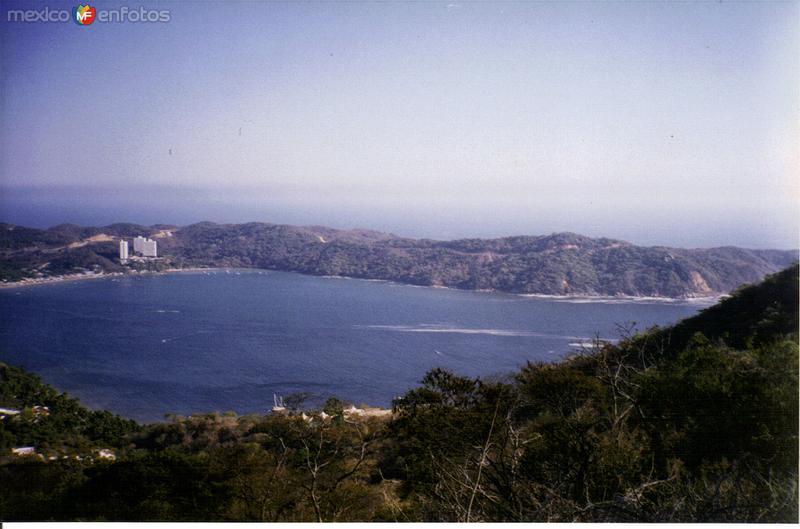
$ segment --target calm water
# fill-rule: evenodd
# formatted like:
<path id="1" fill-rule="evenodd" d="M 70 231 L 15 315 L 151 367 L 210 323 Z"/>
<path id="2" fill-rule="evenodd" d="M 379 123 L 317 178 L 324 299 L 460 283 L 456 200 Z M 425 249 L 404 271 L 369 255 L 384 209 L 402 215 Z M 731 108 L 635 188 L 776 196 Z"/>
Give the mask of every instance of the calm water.
<path id="1" fill-rule="evenodd" d="M 695 313 L 704 305 L 680 302 L 583 302 L 529 298 L 512 295 L 414 287 L 381 282 L 303 276 L 291 273 L 248 271 L 225 273 L 221 271 L 82 281 L 0 290 L 0 359 L 36 371 L 48 382 L 94 408 L 102 408 L 144 421 L 160 420 L 168 412 L 184 414 L 209 411 L 263 412 L 271 406 L 273 393 L 284 395 L 302 391 L 313 393 L 312 405 L 333 394 L 356 403 L 388 406 L 393 398 L 414 386 L 430 367 L 441 366 L 470 376 L 508 373 L 529 360 L 556 360 L 596 334 L 608 339 L 616 337 L 616 324 L 636 321 L 640 329 L 655 324 L 668 324 Z"/>

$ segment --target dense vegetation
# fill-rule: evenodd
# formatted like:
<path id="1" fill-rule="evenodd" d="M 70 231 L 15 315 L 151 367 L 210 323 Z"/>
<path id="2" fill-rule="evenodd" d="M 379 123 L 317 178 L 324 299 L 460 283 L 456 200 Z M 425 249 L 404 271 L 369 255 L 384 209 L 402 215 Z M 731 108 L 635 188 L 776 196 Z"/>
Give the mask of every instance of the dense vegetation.
<path id="1" fill-rule="evenodd" d="M 2 404 L 22 409 L 47 404 L 50 415 L 20 414 L 0 421 L 3 459 L 0 468 L 0 520 L 148 520 L 343 521 L 347 520 L 454 521 L 798 522 L 798 269 L 795 265 L 758 285 L 740 289 L 731 297 L 674 327 L 628 336 L 615 346 L 601 342 L 559 364 L 530 364 L 503 380 L 470 379 L 437 369 L 427 373 L 420 386 L 397 401 L 392 419 L 349 415 L 337 400 L 328 401 L 325 418 L 317 413 L 238 417 L 234 414 L 194 416 L 141 427 L 103 413 L 89 412 L 18 369 L 2 366 Z M 9 446 L 32 445 L 40 453 L 79 446 L 84 456 L 100 445 L 114 448 L 116 460 L 87 457 L 47 458 L 10 456 Z"/>
<path id="2" fill-rule="evenodd" d="M 0 280 L 14 281 L 23 277 L 57 275 L 76 270 L 127 271 L 116 262 L 117 248 L 115 240 L 89 241 L 90 236 L 131 237 L 138 234 L 158 237 L 160 255 L 168 256 L 163 265 L 178 266 L 252 267 L 315 274 L 391 280 L 412 284 L 541 294 L 657 296 L 672 297 L 724 294 L 741 284 L 754 282 L 797 261 L 797 251 L 751 250 L 729 247 L 691 250 L 660 247 L 641 247 L 609 238 L 594 239 L 570 233 L 548 235 L 447 241 L 409 239 L 366 230 L 344 231 L 321 227 L 298 227 L 258 223 L 223 225 L 206 222 L 183 227 L 119 224 L 93 229 L 64 224 L 46 231 L 0 224 Z M 165 236 L 162 230 L 169 230 L 171 236 Z"/>
<path id="3" fill-rule="evenodd" d="M 119 418 L 106 411 L 91 411 L 80 405 L 78 401 L 43 383 L 38 376 L 26 372 L 21 369 L 0 362 L 0 408 L 21 412 L 16 415 L 11 415 L 0 421 L 0 457 L 5 456 L 11 447 L 23 445 L 34 445 L 42 455 L 78 455 L 94 448 L 105 447 L 121 447 L 126 445 L 125 436 L 140 429 L 134 421 Z"/>

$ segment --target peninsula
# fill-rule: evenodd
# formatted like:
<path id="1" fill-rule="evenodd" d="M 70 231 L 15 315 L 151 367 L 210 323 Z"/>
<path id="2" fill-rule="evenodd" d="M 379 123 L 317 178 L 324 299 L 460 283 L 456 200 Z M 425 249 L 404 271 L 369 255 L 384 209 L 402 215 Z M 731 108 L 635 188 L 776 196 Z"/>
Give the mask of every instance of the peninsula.
<path id="1" fill-rule="evenodd" d="M 745 283 L 753 283 L 798 261 L 798 250 L 758 250 L 729 247 L 685 249 L 658 246 L 646 247 L 608 238 L 592 238 L 572 233 L 558 233 L 541 236 L 517 236 L 492 239 L 464 239 L 448 241 L 408 238 L 370 230 L 341 230 L 319 226 L 294 226 L 264 223 L 222 224 L 203 222 L 186 226 L 117 224 L 101 227 L 87 227 L 65 224 L 42 230 L 0 223 L 0 280 L 8 284 L 25 279 L 206 267 L 239 267 L 299 272 L 306 274 L 389 280 L 408 284 L 528 294 L 580 296 L 639 296 L 677 298 L 708 297 L 726 294 Z M 157 242 L 161 259 L 156 262 L 119 262 L 119 240 L 143 235 Z"/>

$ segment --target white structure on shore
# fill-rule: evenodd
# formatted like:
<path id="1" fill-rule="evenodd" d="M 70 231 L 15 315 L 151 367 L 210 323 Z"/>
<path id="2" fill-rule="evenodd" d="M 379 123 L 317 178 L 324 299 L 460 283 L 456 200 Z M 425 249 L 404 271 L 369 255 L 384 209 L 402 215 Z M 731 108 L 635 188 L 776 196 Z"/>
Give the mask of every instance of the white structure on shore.
<path id="1" fill-rule="evenodd" d="M 140 255 L 144 257 L 157 258 L 157 241 L 140 236 L 138 236 L 133 239 L 133 255 Z M 120 254 L 122 257 L 122 248 L 120 248 Z"/>
<path id="2" fill-rule="evenodd" d="M 142 250 L 142 255 L 146 257 L 153 257 L 153 258 L 157 257 L 157 242 L 154 240 L 146 239 L 143 243 Z"/>
<path id="3" fill-rule="evenodd" d="M 137 236 L 133 241 L 133 249 L 134 253 L 142 253 L 144 243 L 147 239 L 141 236 Z"/>
<path id="4" fill-rule="evenodd" d="M 271 412 L 276 413 L 282 413 L 286 412 L 286 408 L 282 397 L 280 397 L 273 393 L 274 405 Z"/>
<path id="5" fill-rule="evenodd" d="M 128 247 L 128 243 L 124 240 L 120 240 L 119 247 L 119 257 L 121 261 L 127 260 L 129 256 Z"/>

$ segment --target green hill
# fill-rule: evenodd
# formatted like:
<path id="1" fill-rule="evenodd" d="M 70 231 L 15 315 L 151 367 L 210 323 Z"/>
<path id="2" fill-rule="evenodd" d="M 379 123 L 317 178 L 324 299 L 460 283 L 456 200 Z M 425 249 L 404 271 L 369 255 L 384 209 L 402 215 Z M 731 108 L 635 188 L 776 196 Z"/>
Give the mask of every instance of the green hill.
<path id="1" fill-rule="evenodd" d="M 165 256 L 164 267 L 244 267 L 298 272 L 308 274 L 391 280 L 404 283 L 533 294 L 562 295 L 686 297 L 724 295 L 744 283 L 752 283 L 797 261 L 798 251 L 754 250 L 730 247 L 699 249 L 636 246 L 628 242 L 605 238 L 591 238 L 571 233 L 557 233 L 549 235 L 443 241 L 405 238 L 368 230 L 338 230 L 317 226 L 302 227 L 261 223 L 219 224 L 205 222 L 182 227 L 116 224 L 100 228 L 85 228 L 65 224 L 45 231 L 0 224 L 0 280 L 14 281 L 24 277 L 52 276 L 83 270 L 118 272 L 127 270 L 117 262 L 117 238 L 138 235 L 158 237 L 159 255 Z M 91 240 L 104 235 L 113 240 Z"/>
<path id="2" fill-rule="evenodd" d="M 723 340 L 732 347 L 741 348 L 751 343 L 767 343 L 776 336 L 783 336 L 796 331 L 800 316 L 798 294 L 800 287 L 798 283 L 798 266 L 793 266 L 766 278 L 761 284 L 743 286 L 727 298 L 715 305 L 661 333 L 661 337 L 668 340 L 675 351 L 681 349 L 695 333 L 701 332 L 711 340 Z"/>

